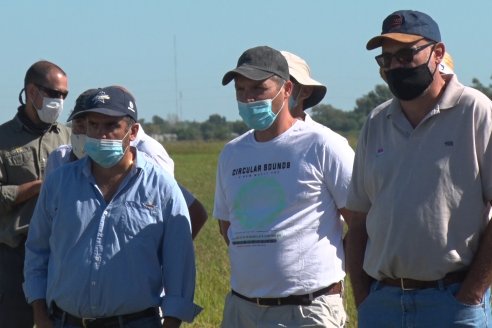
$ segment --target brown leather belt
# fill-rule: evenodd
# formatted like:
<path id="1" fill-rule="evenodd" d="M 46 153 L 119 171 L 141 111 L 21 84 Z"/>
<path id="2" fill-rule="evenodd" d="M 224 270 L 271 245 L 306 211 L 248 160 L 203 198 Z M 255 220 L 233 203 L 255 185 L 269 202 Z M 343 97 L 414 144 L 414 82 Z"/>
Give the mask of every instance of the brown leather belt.
<path id="1" fill-rule="evenodd" d="M 124 315 L 107 317 L 99 318 L 80 318 L 72 315 L 66 312 L 61 309 L 55 304 L 53 304 L 53 315 L 59 318 L 65 318 L 64 324 L 72 325 L 86 328 L 94 328 L 103 327 L 107 328 L 114 327 L 120 327 L 120 319 L 123 323 L 127 323 L 141 318 L 148 317 L 158 316 L 159 312 L 157 308 L 149 308 L 142 311 Z"/>
<path id="2" fill-rule="evenodd" d="M 439 287 L 440 282 L 445 286 L 456 283 L 463 282 L 467 274 L 467 271 L 458 271 L 449 273 L 444 277 L 442 279 L 430 281 L 422 281 L 404 278 L 400 278 L 394 279 L 386 278 L 381 280 L 380 283 L 387 285 L 400 287 L 403 290 L 422 289 L 431 288 L 435 288 Z"/>
<path id="3" fill-rule="evenodd" d="M 338 282 L 329 286 L 309 294 L 301 295 L 291 295 L 286 297 L 276 298 L 250 298 L 241 294 L 240 294 L 233 290 L 230 292 L 234 295 L 245 300 L 256 304 L 262 306 L 269 306 L 292 305 L 311 305 L 313 300 L 318 297 L 324 295 L 328 295 L 341 294 L 343 290 L 342 282 Z"/>

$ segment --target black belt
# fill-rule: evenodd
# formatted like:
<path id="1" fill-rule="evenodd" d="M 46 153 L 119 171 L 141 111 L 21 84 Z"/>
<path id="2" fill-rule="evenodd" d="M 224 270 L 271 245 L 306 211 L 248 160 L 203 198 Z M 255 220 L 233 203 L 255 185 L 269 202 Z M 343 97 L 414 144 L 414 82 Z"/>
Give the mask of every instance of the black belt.
<path id="1" fill-rule="evenodd" d="M 398 278 L 394 279 L 386 278 L 381 280 L 380 283 L 387 285 L 399 287 L 403 290 L 421 289 L 432 288 L 438 288 L 441 282 L 444 287 L 455 283 L 463 282 L 467 275 L 467 271 L 459 271 L 446 274 L 442 279 L 430 281 L 423 281 L 404 278 Z"/>
<path id="2" fill-rule="evenodd" d="M 313 300 L 318 297 L 324 295 L 328 295 L 341 294 L 343 290 L 342 282 L 338 282 L 329 286 L 309 294 L 301 295 L 291 295 L 286 297 L 276 298 L 250 298 L 241 294 L 240 294 L 233 290 L 230 292 L 234 295 L 247 301 L 263 306 L 269 306 L 292 305 L 305 305 L 303 306 L 311 305 Z"/>
<path id="3" fill-rule="evenodd" d="M 141 318 L 157 316 L 159 312 L 157 308 L 149 308 L 142 311 L 133 313 L 116 316 L 97 318 L 80 318 L 72 315 L 66 312 L 61 309 L 55 304 L 53 304 L 53 315 L 59 318 L 64 318 L 64 323 L 65 323 L 86 328 L 94 328 L 103 327 L 107 328 L 114 327 L 120 327 L 120 319 L 123 323 L 127 323 Z"/>

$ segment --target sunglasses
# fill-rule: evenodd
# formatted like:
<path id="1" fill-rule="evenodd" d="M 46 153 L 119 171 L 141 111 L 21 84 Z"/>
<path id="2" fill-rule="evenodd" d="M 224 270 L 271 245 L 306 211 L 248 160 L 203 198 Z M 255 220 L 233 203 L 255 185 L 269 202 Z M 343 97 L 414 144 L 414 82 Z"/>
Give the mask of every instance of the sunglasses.
<path id="1" fill-rule="evenodd" d="M 62 91 L 54 90 L 38 84 L 35 84 L 37 88 L 47 95 L 50 98 L 64 99 L 67 97 L 68 93 L 68 91 Z"/>
<path id="2" fill-rule="evenodd" d="M 437 44 L 434 42 L 430 42 L 418 47 L 407 48 L 403 48 L 394 53 L 389 53 L 385 52 L 375 57 L 376 61 L 380 67 L 386 69 L 390 67 L 392 62 L 393 58 L 397 60 L 400 64 L 406 65 L 404 64 L 410 64 L 413 60 L 414 56 L 418 53 L 431 45 Z"/>

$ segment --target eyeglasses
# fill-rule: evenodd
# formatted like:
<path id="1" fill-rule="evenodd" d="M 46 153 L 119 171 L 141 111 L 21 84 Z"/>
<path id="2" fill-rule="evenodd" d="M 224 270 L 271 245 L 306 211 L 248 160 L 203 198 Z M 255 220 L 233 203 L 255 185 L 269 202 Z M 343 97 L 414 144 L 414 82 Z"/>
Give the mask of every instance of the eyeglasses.
<path id="1" fill-rule="evenodd" d="M 434 42 L 430 42 L 419 47 L 409 48 L 403 48 L 394 53 L 385 52 L 375 57 L 378 64 L 381 68 L 390 68 L 392 60 L 394 58 L 401 64 L 410 64 L 413 60 L 414 56 L 418 53 L 431 45 L 437 44 Z"/>
<path id="2" fill-rule="evenodd" d="M 67 97 L 68 93 L 68 91 L 62 91 L 54 90 L 50 88 L 48 88 L 39 84 L 35 84 L 37 88 L 41 90 L 43 92 L 49 97 L 51 98 L 64 99 Z"/>

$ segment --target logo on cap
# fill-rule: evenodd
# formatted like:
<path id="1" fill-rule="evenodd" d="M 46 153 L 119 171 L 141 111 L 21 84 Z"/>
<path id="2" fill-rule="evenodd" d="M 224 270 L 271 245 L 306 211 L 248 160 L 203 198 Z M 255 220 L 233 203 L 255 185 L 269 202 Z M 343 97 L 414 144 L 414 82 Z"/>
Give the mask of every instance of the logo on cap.
<path id="1" fill-rule="evenodd" d="M 129 104 L 128 109 L 132 111 L 133 112 L 135 112 L 134 107 L 134 105 L 132 101 L 129 101 Z"/>
<path id="2" fill-rule="evenodd" d="M 404 20 L 404 17 L 400 15 L 393 15 L 390 19 L 389 24 L 389 28 L 399 27 L 403 24 Z"/>
<path id="3" fill-rule="evenodd" d="M 99 91 L 93 98 L 92 100 L 95 105 L 98 102 L 105 104 L 105 100 L 110 100 L 110 96 L 108 95 L 103 91 Z"/>

